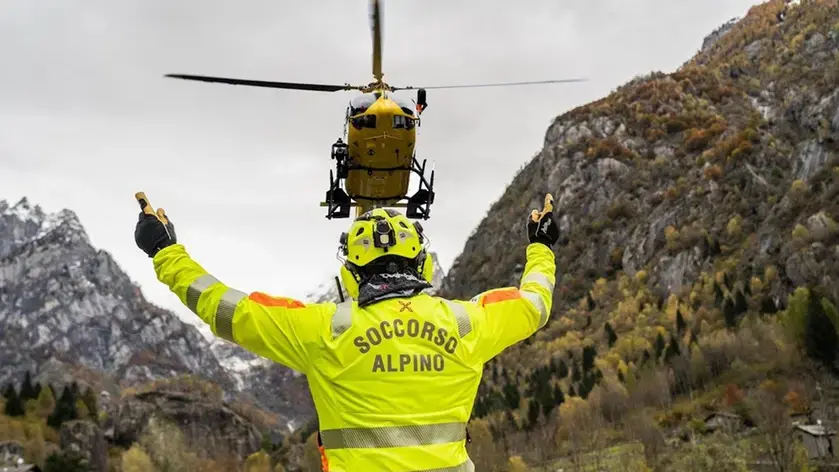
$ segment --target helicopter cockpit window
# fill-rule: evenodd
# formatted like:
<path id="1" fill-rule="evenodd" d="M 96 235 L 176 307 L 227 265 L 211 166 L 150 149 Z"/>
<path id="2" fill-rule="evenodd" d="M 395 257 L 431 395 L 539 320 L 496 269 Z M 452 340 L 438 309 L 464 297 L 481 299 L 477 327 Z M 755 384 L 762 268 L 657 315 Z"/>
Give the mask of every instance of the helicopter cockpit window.
<path id="1" fill-rule="evenodd" d="M 357 129 L 361 129 L 366 128 L 375 129 L 377 125 L 377 116 L 373 114 L 364 115 L 353 118 L 351 120 L 352 125 Z"/>
<path id="2" fill-rule="evenodd" d="M 412 118 L 399 115 L 394 115 L 393 118 L 392 129 L 405 129 L 409 130 L 415 128 L 415 120 Z"/>
<path id="3" fill-rule="evenodd" d="M 399 96 L 394 94 L 389 97 L 396 103 L 397 103 L 404 112 L 412 116 L 414 115 L 414 105 L 411 101 Z"/>
<path id="4" fill-rule="evenodd" d="M 354 115 L 365 112 L 379 97 L 379 94 L 374 92 L 375 93 L 365 93 L 361 95 L 354 97 L 350 102 L 350 114 Z"/>

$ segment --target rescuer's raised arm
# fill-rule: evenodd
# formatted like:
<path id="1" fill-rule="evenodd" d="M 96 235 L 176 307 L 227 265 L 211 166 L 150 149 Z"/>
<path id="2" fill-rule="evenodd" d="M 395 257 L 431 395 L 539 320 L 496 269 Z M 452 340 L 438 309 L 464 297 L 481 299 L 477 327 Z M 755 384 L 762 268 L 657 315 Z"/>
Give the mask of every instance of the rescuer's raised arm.
<path id="1" fill-rule="evenodd" d="M 188 255 L 183 245 L 175 244 L 161 249 L 153 258 L 155 271 L 159 280 L 168 286 L 186 306 L 208 324 L 214 334 L 235 343 L 256 354 L 270 359 L 303 373 L 307 373 L 309 347 L 319 339 L 320 329 L 335 305 L 329 304 L 314 304 L 306 305 L 294 299 L 270 296 L 260 292 L 246 293 L 226 285 L 209 273 Z"/>
<path id="2" fill-rule="evenodd" d="M 509 287 L 490 290 L 479 295 L 472 299 L 480 308 L 473 317 L 476 333 L 474 351 L 479 361 L 485 362 L 498 354 L 506 348 L 530 336 L 547 323 L 552 307 L 553 293 L 556 280 L 556 266 L 555 257 L 552 247 L 559 239 L 559 231 L 554 220 L 551 195 L 546 195 L 545 208 L 542 212 L 534 212 L 528 221 L 527 232 L 530 244 L 526 248 L 526 263 L 519 287 Z"/>
<path id="3" fill-rule="evenodd" d="M 484 292 L 471 300 L 481 308 L 473 319 L 478 336 L 476 343 L 476 353 L 481 362 L 486 362 L 508 347 L 530 336 L 546 324 L 551 311 L 556 268 L 555 257 L 552 249 L 541 243 L 532 243 L 527 246 L 527 261 L 520 286 L 495 289 Z"/>
<path id="4" fill-rule="evenodd" d="M 305 305 L 297 300 L 269 296 L 260 292 L 245 293 L 224 284 L 210 274 L 188 255 L 183 245 L 177 243 L 174 225 L 162 208 L 155 211 L 144 193 L 139 191 L 134 195 L 141 209 L 135 231 L 135 243 L 152 259 L 158 279 L 169 287 L 185 305 L 209 325 L 214 334 L 237 344 L 250 351 L 306 374 L 309 365 L 308 348 L 319 339 L 320 330 L 335 308 L 334 303 Z"/>

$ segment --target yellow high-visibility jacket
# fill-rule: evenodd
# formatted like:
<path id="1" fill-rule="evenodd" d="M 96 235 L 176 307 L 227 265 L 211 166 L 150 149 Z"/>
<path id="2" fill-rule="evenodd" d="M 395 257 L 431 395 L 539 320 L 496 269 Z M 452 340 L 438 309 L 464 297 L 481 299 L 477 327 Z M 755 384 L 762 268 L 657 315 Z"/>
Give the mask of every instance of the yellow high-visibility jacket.
<path id="1" fill-rule="evenodd" d="M 306 304 L 292 299 L 255 292 L 248 294 L 223 284 L 192 260 L 180 243 L 163 249 L 152 259 L 159 280 L 165 284 L 218 335 L 250 351 L 306 374 L 316 408 L 322 440 L 330 472 L 387 471 L 474 471 L 465 447 L 465 433 L 481 377 L 483 364 L 510 346 L 530 336 L 546 324 L 551 310 L 556 268 L 553 250 L 537 242 L 526 247 L 527 261 L 520 286 L 489 290 L 468 301 L 452 301 L 422 293 L 409 298 L 387 299 L 359 309 L 357 302 Z"/>

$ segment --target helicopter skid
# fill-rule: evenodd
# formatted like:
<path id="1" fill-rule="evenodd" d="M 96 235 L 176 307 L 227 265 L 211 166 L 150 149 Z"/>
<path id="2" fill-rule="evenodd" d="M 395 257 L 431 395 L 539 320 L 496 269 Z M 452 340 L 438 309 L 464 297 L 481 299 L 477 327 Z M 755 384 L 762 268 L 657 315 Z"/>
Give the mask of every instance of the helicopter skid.
<path id="1" fill-rule="evenodd" d="M 329 189 L 326 193 L 326 201 L 320 202 L 320 206 L 327 208 L 326 218 L 348 218 L 350 214 L 350 208 L 363 208 L 368 209 L 380 207 L 406 208 L 406 217 L 416 219 L 428 219 L 430 215 L 430 207 L 434 200 L 433 184 L 434 180 L 434 171 L 432 170 L 429 180 L 425 179 L 426 160 L 420 165 L 416 158 L 412 158 L 412 168 L 406 169 L 420 176 L 419 189 L 409 197 L 402 195 L 396 195 L 388 197 L 370 198 L 357 195 L 349 196 L 341 186 L 341 182 L 344 178 L 335 179 L 332 171 L 330 169 L 330 184 Z M 339 166 L 339 175 L 343 174 Z"/>

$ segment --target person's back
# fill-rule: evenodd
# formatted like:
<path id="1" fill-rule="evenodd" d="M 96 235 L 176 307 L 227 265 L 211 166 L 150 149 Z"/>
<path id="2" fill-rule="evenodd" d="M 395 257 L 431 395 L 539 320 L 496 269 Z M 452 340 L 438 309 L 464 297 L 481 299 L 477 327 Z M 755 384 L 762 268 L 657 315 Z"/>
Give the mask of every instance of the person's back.
<path id="1" fill-rule="evenodd" d="M 555 260 L 551 247 L 559 236 L 551 212 L 528 225 L 531 243 L 527 248 L 527 262 L 520 286 L 487 291 L 468 301 L 452 301 L 422 293 L 431 283 L 431 262 L 423 247 L 422 227 L 391 211 L 375 210 L 356 220 L 350 232 L 342 234 L 341 249 L 347 259 L 341 274 L 352 300 L 342 303 L 305 304 L 295 300 L 254 292 L 249 295 L 224 285 L 189 258 L 182 246 L 176 243 L 172 226 L 166 234 L 172 240 L 161 245 L 160 224 L 142 215 L 134 239 L 153 258 L 158 277 L 217 334 L 256 353 L 306 374 L 318 415 L 320 435 L 330 471 L 474 471 L 465 448 L 466 429 L 485 362 L 509 346 L 533 334 L 548 321 L 555 278 Z M 382 221 L 387 221 L 390 234 L 379 238 L 384 232 Z M 157 236 L 142 223 L 158 229 Z"/>

